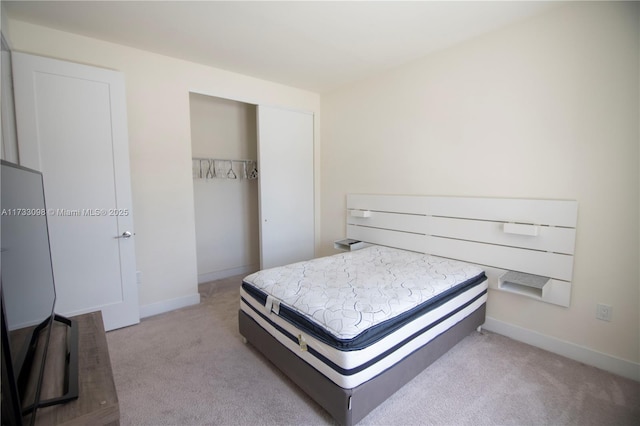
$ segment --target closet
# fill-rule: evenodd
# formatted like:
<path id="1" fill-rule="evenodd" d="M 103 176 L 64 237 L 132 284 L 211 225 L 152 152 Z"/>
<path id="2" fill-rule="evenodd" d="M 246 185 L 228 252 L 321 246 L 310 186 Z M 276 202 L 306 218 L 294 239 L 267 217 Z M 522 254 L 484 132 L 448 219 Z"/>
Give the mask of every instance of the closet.
<path id="1" fill-rule="evenodd" d="M 313 158 L 313 114 L 247 103 L 190 92 L 190 108 L 194 205 L 196 233 L 198 278 L 199 283 L 251 272 L 260 269 L 312 258 L 314 253 Z"/>

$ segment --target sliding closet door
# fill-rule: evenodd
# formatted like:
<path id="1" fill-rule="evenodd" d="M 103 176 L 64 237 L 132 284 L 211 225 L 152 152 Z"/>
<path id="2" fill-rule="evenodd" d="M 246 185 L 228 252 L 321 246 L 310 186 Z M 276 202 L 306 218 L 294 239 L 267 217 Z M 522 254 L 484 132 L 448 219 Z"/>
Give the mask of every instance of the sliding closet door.
<path id="1" fill-rule="evenodd" d="M 313 114 L 270 107 L 258 106 L 258 159 L 260 172 L 259 183 L 261 269 L 314 258 L 314 212 L 313 155 Z"/>

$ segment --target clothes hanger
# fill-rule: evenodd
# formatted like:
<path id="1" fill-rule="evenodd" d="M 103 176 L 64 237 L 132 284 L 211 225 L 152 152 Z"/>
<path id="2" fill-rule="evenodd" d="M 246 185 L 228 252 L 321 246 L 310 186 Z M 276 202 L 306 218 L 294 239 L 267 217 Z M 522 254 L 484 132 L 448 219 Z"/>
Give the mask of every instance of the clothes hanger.
<path id="1" fill-rule="evenodd" d="M 215 168 L 215 160 L 206 160 L 208 164 L 207 168 L 206 177 L 207 179 L 214 178 L 216 177 Z"/>
<path id="2" fill-rule="evenodd" d="M 227 177 L 231 179 L 237 179 L 237 176 L 233 170 L 233 161 L 229 159 L 229 163 L 230 167 L 228 172 L 227 173 Z"/>

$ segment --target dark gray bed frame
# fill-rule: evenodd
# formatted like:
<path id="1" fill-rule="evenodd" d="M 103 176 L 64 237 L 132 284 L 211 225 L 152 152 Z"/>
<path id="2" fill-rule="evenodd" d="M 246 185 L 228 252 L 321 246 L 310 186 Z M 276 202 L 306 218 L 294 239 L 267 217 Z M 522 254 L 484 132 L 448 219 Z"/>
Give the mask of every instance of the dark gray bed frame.
<path id="1" fill-rule="evenodd" d="M 482 305 L 463 320 L 389 369 L 368 381 L 352 389 L 343 389 L 327 378 L 280 343 L 243 311 L 239 310 L 239 330 L 241 335 L 331 415 L 340 424 L 350 426 L 360 421 L 370 412 L 461 340 L 485 323 L 486 303 Z"/>

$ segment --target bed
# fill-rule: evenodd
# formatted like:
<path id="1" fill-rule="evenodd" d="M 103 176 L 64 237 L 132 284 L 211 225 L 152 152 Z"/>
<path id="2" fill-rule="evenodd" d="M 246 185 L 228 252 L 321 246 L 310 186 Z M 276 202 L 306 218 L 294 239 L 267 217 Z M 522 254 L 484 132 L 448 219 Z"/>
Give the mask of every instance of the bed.
<path id="1" fill-rule="evenodd" d="M 555 258 L 557 253 L 550 252 L 553 271 L 536 260 L 541 250 L 518 247 L 531 244 L 531 226 L 538 227 L 540 212 L 547 209 L 548 203 L 536 204 L 537 212 L 524 223 L 522 213 L 531 217 L 531 205 L 515 208 L 519 200 L 507 201 L 508 214 L 520 221 L 515 240 L 510 226 L 506 233 L 510 246 L 500 239 L 475 247 L 478 242 L 469 240 L 478 230 L 466 229 L 467 222 L 514 223 L 495 221 L 492 216 L 505 213 L 491 213 L 489 218 L 478 219 L 486 210 L 485 199 L 469 199 L 409 196 L 350 195 L 347 200 L 347 236 L 362 242 L 360 249 L 260 271 L 245 277 L 242 283 L 239 316 L 240 334 L 318 403 L 340 424 L 351 425 L 357 423 L 392 394 L 485 322 L 488 287 L 500 288 L 499 276 L 508 269 L 527 273 L 544 273 L 554 291 L 546 290 L 544 296 L 565 295 L 556 289 L 566 283 L 566 263 Z M 507 247 L 508 256 L 497 261 L 477 262 L 489 246 Z M 573 210 L 574 204 L 551 202 L 552 217 L 558 217 L 557 211 Z M 441 218 L 464 220 L 453 227 L 433 224 Z M 460 200 L 472 202 L 462 215 L 474 217 L 459 218 Z M 503 200 L 492 199 L 491 205 L 504 207 Z M 445 216 L 429 214 L 441 211 L 443 199 Z M 521 267 L 521 254 L 525 254 L 525 266 Z M 531 297 L 531 292 L 525 288 L 524 295 Z M 451 243 L 455 248 L 455 256 L 451 255 Z M 443 243 L 432 238 L 452 240 Z M 532 267 L 527 266 L 528 255 L 531 259 Z"/>

